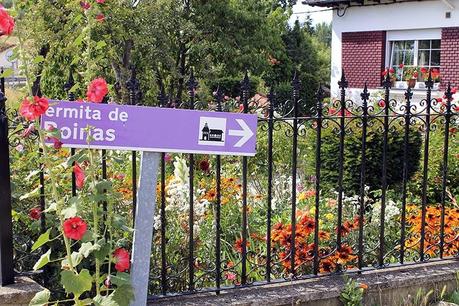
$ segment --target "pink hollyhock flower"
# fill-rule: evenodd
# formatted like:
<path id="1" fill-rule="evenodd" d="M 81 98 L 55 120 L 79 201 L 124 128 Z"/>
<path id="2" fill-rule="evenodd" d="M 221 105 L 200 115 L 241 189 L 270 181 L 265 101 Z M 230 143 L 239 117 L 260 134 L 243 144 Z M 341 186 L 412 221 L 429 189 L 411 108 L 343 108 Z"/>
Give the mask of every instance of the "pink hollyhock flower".
<path id="1" fill-rule="evenodd" d="M 9 35 L 13 32 L 15 24 L 14 20 L 2 6 L 0 4 L 0 36 L 5 35 Z"/>
<path id="2" fill-rule="evenodd" d="M 49 106 L 48 100 L 46 98 L 42 98 L 35 96 L 34 96 L 32 101 L 30 101 L 28 97 L 25 97 L 22 102 L 19 111 L 20 115 L 26 119 L 30 121 L 32 121 L 36 119 L 46 112 Z"/>
<path id="3" fill-rule="evenodd" d="M 87 100 L 91 102 L 95 102 L 98 103 L 102 102 L 104 98 L 108 93 L 108 87 L 106 81 L 102 78 L 98 78 L 94 80 L 88 85 L 87 92 Z"/>
<path id="4" fill-rule="evenodd" d="M 130 268 L 130 255 L 128 251 L 123 248 L 119 248 L 114 251 L 113 255 L 115 263 L 115 269 L 119 272 L 124 272 Z"/>
<path id="5" fill-rule="evenodd" d="M 87 225 L 84 220 L 79 217 L 73 217 L 64 221 L 63 225 L 64 235 L 68 238 L 75 240 L 81 240 L 85 234 L 87 230 Z"/>
<path id="6" fill-rule="evenodd" d="M 85 174 L 84 172 L 78 163 L 75 163 L 73 170 L 75 175 L 76 181 L 76 185 L 78 189 L 79 189 L 83 188 L 85 180 Z"/>
<path id="7" fill-rule="evenodd" d="M 164 157 L 165 162 L 168 163 L 172 161 L 172 155 L 168 153 L 166 153 Z"/>
<path id="8" fill-rule="evenodd" d="M 100 13 L 96 15 L 96 19 L 97 21 L 102 23 L 103 22 L 105 21 L 105 15 L 102 13 Z"/>
<path id="9" fill-rule="evenodd" d="M 31 135 L 35 130 L 35 126 L 32 122 L 21 134 L 21 137 L 25 138 Z"/>
<path id="10" fill-rule="evenodd" d="M 105 2 L 105 0 L 96 0 L 96 2 L 100 4 L 104 4 Z"/>
<path id="11" fill-rule="evenodd" d="M 89 2 L 84 1 L 80 1 L 80 6 L 85 10 L 86 10 L 90 9 L 91 5 Z"/>

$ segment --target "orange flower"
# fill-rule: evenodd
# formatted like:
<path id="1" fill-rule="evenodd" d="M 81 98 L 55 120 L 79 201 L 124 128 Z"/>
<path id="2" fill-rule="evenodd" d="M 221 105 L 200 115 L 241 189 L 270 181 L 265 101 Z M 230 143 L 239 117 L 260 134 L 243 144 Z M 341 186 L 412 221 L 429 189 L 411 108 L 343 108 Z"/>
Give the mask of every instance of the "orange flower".
<path id="1" fill-rule="evenodd" d="M 233 246 L 235 250 L 239 253 L 242 253 L 243 249 L 243 239 L 241 238 L 236 240 L 234 246 Z M 250 242 L 248 241 L 246 241 L 246 248 L 247 250 L 249 246 L 250 248 Z"/>

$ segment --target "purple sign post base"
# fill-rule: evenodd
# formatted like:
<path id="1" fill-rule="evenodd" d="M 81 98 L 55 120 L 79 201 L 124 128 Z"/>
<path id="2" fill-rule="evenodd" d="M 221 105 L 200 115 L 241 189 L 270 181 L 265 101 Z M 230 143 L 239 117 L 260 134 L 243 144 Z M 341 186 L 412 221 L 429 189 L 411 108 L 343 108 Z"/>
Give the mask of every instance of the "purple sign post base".
<path id="1" fill-rule="evenodd" d="M 106 104 L 84 103 L 60 101 L 51 101 L 49 109 L 42 117 L 42 128 L 54 127 L 60 130 L 63 147 L 81 148 L 143 151 L 142 155 L 138 194 L 133 243 L 131 278 L 135 296 L 132 306 L 143 306 L 147 303 L 152 237 L 155 216 L 157 175 L 160 158 L 159 152 L 165 152 L 254 156 L 255 152 L 257 123 L 257 116 L 250 114 L 211 112 Z"/>

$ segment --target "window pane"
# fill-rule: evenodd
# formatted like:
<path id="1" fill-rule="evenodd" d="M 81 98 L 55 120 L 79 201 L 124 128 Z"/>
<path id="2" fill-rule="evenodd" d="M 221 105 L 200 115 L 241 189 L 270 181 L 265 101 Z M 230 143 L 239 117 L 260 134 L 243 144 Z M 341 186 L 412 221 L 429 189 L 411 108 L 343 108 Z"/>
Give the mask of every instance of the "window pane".
<path id="1" fill-rule="evenodd" d="M 432 50 L 431 52 L 431 56 L 430 65 L 433 66 L 440 66 L 440 50 Z"/>
<path id="2" fill-rule="evenodd" d="M 430 65 L 430 51 L 428 50 L 423 50 L 425 51 L 420 50 L 418 56 L 418 65 L 422 67 L 429 67 Z"/>
<path id="3" fill-rule="evenodd" d="M 404 65 L 408 65 L 409 66 L 414 64 L 414 51 L 412 50 L 407 50 L 409 51 L 405 51 Z"/>
<path id="4" fill-rule="evenodd" d="M 393 42 L 393 47 L 394 51 L 403 50 L 404 48 L 404 42 L 402 41 L 397 41 Z"/>
<path id="5" fill-rule="evenodd" d="M 441 40 L 432 40 L 432 49 L 440 49 L 441 47 Z"/>
<path id="6" fill-rule="evenodd" d="M 420 40 L 419 43 L 419 49 L 430 49 L 430 42 L 432 41 L 428 40 Z"/>
<path id="7" fill-rule="evenodd" d="M 397 66 L 402 63 L 403 59 L 403 51 L 394 51 L 393 54 L 392 61 L 391 65 L 393 66 Z"/>
<path id="8" fill-rule="evenodd" d="M 414 40 L 410 41 L 405 41 L 404 44 L 405 42 L 404 46 L 405 50 L 414 50 Z"/>

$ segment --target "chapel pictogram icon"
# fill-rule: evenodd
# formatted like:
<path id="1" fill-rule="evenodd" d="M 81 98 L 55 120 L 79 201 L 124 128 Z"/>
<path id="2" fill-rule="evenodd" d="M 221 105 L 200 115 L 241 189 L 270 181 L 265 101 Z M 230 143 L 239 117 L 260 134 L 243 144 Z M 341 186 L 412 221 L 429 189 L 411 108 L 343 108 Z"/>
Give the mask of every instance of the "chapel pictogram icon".
<path id="1" fill-rule="evenodd" d="M 206 141 L 221 142 L 223 137 L 223 131 L 218 129 L 210 129 L 207 123 L 205 123 L 205 124 L 201 132 L 202 132 L 201 137 L 201 141 Z"/>

